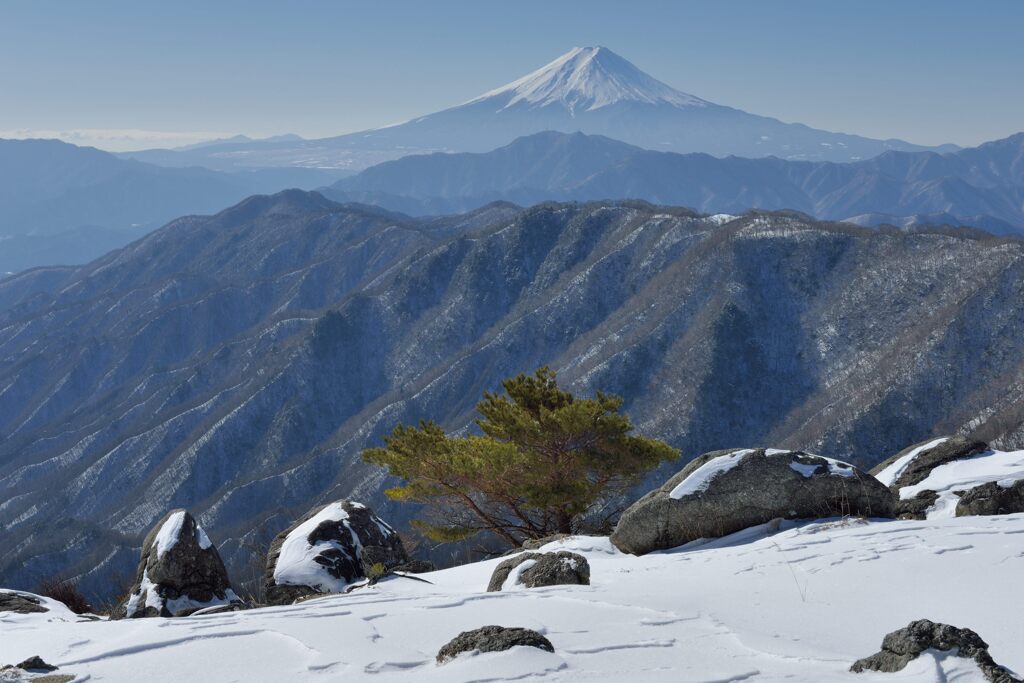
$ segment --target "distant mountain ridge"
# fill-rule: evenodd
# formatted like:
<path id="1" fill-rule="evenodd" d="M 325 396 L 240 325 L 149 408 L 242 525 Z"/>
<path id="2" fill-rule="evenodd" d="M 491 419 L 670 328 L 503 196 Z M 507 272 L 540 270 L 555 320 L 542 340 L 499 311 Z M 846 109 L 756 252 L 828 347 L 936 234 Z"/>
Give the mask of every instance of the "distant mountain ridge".
<path id="1" fill-rule="evenodd" d="M 819 218 L 834 220 L 855 219 L 867 224 L 941 222 L 970 225 L 999 233 L 1024 233 L 1024 133 L 952 153 L 890 151 L 865 161 L 846 163 L 788 161 L 776 158 L 752 159 L 649 151 L 601 136 L 547 132 L 518 139 L 507 146 L 485 153 L 415 155 L 378 165 L 337 182 L 326 191 L 334 199 L 363 201 L 414 214 L 442 214 L 468 210 L 499 199 L 526 205 L 549 200 L 640 199 L 660 204 L 686 206 L 710 213 L 742 213 L 752 208 L 798 210 Z"/>
<path id="2" fill-rule="evenodd" d="M 337 179 L 337 174 L 309 169 L 271 169 L 230 174 L 202 168 L 168 168 L 119 157 L 91 147 L 80 147 L 56 140 L 0 140 L 0 238 L 10 238 L 0 241 L 0 275 L 34 266 L 86 262 L 128 242 L 182 214 L 214 212 L 253 194 L 297 186 L 309 189 Z"/>
<path id="3" fill-rule="evenodd" d="M 889 150 L 916 151 L 953 151 L 954 144 L 931 148 L 894 139 L 876 140 L 860 136 L 819 130 L 797 123 L 788 123 L 717 104 L 675 89 L 649 75 L 606 47 L 577 47 L 530 74 L 459 105 L 394 125 L 318 140 L 241 143 L 213 149 L 178 152 L 150 150 L 127 155 L 171 165 L 193 164 L 222 169 L 287 165 L 360 169 L 410 154 L 436 151 L 481 152 L 505 145 L 517 138 L 548 130 L 603 135 L 652 150 L 752 157 L 777 156 L 790 159 L 846 161 L 869 158 Z"/>
<path id="4" fill-rule="evenodd" d="M 732 220 L 638 202 L 550 203 L 523 210 L 502 203 L 462 216 L 420 221 L 371 207 L 339 206 L 316 193 L 292 191 L 250 198 L 213 216 L 187 216 L 84 267 L 35 269 L 0 283 L 0 585 L 28 588 L 44 575 L 78 576 L 88 592 L 109 591 L 109 576 L 134 568 L 142 534 L 171 507 L 187 507 L 219 535 L 221 553 L 234 568 L 250 565 L 248 553 L 315 503 L 348 496 L 368 502 L 388 519 L 403 525 L 411 512 L 382 496 L 390 481 L 359 461 L 358 452 L 399 423 L 431 418 L 454 430 L 469 425 L 476 398 L 508 376 L 549 363 L 575 392 L 617 392 L 641 433 L 670 441 L 688 457 L 713 448 L 766 444 L 801 448 L 870 466 L 906 445 L 935 434 L 986 431 L 978 437 L 1018 446 L 1024 439 L 1024 242 L 981 235 L 875 230 L 817 222 L 799 214 L 752 212 Z"/>

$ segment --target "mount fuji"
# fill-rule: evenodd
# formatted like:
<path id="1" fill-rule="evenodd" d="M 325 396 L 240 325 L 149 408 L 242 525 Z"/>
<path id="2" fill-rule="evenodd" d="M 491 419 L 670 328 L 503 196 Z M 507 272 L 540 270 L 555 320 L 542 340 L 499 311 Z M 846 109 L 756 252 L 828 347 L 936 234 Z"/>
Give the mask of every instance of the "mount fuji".
<path id="1" fill-rule="evenodd" d="M 880 140 L 814 129 L 799 123 L 788 123 L 717 104 L 677 90 L 658 80 L 605 47 L 577 47 L 530 74 L 452 108 L 382 128 L 317 140 L 254 141 L 222 148 L 181 151 L 182 161 L 217 168 L 294 165 L 358 169 L 407 154 L 438 151 L 461 152 L 489 151 L 523 136 L 549 130 L 603 135 L 648 149 L 753 157 L 776 156 L 787 159 L 845 161 L 870 158 L 889 150 L 918 151 L 929 149 L 952 152 L 956 147 L 927 148 L 896 139 Z M 156 161 L 157 150 L 128 153 L 139 160 Z M 164 164 L 168 152 L 158 151 Z"/>

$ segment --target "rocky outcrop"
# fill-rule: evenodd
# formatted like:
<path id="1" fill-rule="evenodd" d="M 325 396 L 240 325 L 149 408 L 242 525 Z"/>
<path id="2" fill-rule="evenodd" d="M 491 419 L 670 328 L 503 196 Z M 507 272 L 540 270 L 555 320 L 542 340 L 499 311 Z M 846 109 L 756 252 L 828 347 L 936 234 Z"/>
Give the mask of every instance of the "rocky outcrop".
<path id="1" fill-rule="evenodd" d="M 507 650 L 517 646 L 535 647 L 550 652 L 555 650 L 549 640 L 538 632 L 525 628 L 490 625 L 470 631 L 462 632 L 439 650 L 436 660 L 439 664 L 454 658 L 460 654 L 468 652 L 495 652 Z"/>
<path id="2" fill-rule="evenodd" d="M 270 547 L 265 578 L 266 598 L 269 604 L 289 604 L 298 599 L 317 594 L 342 592 L 352 582 L 368 576 L 375 565 L 387 570 L 406 564 L 408 558 L 397 532 L 363 504 L 345 500 L 315 507 L 275 538 Z"/>
<path id="3" fill-rule="evenodd" d="M 960 499 L 956 507 L 956 516 L 1010 514 L 1024 512 L 1024 479 L 1019 479 L 1005 485 L 1001 482 L 989 482 L 966 491 L 960 494 Z"/>
<path id="4" fill-rule="evenodd" d="M 179 509 L 168 513 L 150 532 L 145 539 L 134 585 L 125 601 L 114 610 L 111 619 L 184 616 L 207 607 L 242 603 L 231 588 L 227 572 L 215 546 L 190 513 Z"/>
<path id="5" fill-rule="evenodd" d="M 545 553 L 526 552 L 507 559 L 498 564 L 493 572 L 488 585 L 487 592 L 501 591 L 509 577 L 515 575 L 514 583 L 528 588 L 557 585 L 590 585 L 590 568 L 587 559 L 582 555 L 566 551 Z"/>
<path id="6" fill-rule="evenodd" d="M 925 519 L 928 510 L 938 498 L 938 494 L 931 490 L 924 490 L 909 498 L 900 498 L 900 489 L 923 482 L 934 469 L 947 463 L 972 457 L 988 450 L 988 445 L 984 442 L 968 439 L 961 436 L 954 436 L 925 440 L 902 450 L 871 469 L 870 473 L 892 489 L 897 497 L 897 516 L 903 519 Z"/>
<path id="7" fill-rule="evenodd" d="M 884 637 L 881 650 L 875 654 L 857 661 L 851 667 L 851 671 L 859 673 L 865 671 L 895 672 L 903 670 L 907 664 L 928 650 L 953 651 L 953 656 L 973 659 L 981 670 L 986 680 L 992 683 L 1018 683 L 1022 680 L 1003 667 L 996 664 L 988 652 L 988 646 L 977 633 L 969 629 L 923 620 L 911 622 L 907 627 L 889 633 Z"/>
<path id="8" fill-rule="evenodd" d="M 0 591 L 0 613 L 5 612 L 12 612 L 21 614 L 38 613 L 44 613 L 48 611 L 41 599 L 33 595 L 29 594 L 11 591 Z"/>
<path id="9" fill-rule="evenodd" d="M 675 547 L 697 539 L 719 537 L 778 518 L 793 519 L 848 516 L 891 517 L 896 513 L 893 493 L 873 477 L 846 463 L 802 452 L 771 449 L 741 449 L 710 452 L 698 457 L 658 489 L 641 498 L 623 513 L 611 537 L 612 543 L 622 551 L 640 555 L 656 550 Z"/>
<path id="10" fill-rule="evenodd" d="M 871 469 L 870 473 L 895 490 L 914 485 L 926 479 L 933 469 L 946 463 L 975 456 L 988 450 L 988 445 L 984 442 L 968 439 L 961 436 L 952 436 L 920 442 L 902 450 Z"/>

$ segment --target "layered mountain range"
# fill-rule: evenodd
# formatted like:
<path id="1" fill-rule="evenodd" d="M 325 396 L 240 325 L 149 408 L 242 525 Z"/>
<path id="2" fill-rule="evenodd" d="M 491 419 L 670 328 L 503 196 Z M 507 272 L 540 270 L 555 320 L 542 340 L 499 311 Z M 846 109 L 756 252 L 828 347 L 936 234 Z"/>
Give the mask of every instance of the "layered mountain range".
<path id="1" fill-rule="evenodd" d="M 0 275 L 39 265 L 82 264 L 137 238 L 175 218 L 188 213 L 212 213 L 251 195 L 291 187 L 314 188 L 337 179 L 337 173 L 301 168 L 268 169 L 234 173 L 218 172 L 203 168 L 168 168 L 119 157 L 97 149 L 77 146 L 54 140 L 0 140 Z"/>
<path id="2" fill-rule="evenodd" d="M 518 139 L 502 148 L 485 153 L 415 155 L 384 163 L 337 182 L 324 193 L 340 201 L 363 201 L 414 214 L 452 213 L 472 209 L 498 199 L 528 205 L 547 200 L 641 199 L 660 204 L 686 206 L 710 213 L 742 213 L 751 208 L 799 210 L 819 218 L 874 224 L 911 225 L 917 223 L 970 225 L 998 233 L 1024 233 L 1024 133 L 952 153 L 889 151 L 868 160 L 851 163 L 789 161 L 773 157 L 757 159 L 649 151 L 601 136 L 547 132 Z"/>
<path id="3" fill-rule="evenodd" d="M 721 105 L 675 89 L 649 75 L 606 47 L 577 47 L 528 75 L 453 107 L 390 126 L 319 140 L 252 141 L 169 154 L 166 149 L 127 153 L 133 158 L 171 165 L 192 164 L 222 169 L 280 166 L 334 167 L 356 170 L 416 152 L 445 151 L 487 151 L 507 144 L 516 138 L 548 130 L 606 135 L 648 149 L 757 157 L 772 155 L 790 159 L 846 161 L 869 158 L 888 150 L 923 150 L 928 148 L 895 139 L 881 140 L 815 129 L 799 123 L 788 123 Z M 951 151 L 956 147 L 948 144 L 938 151 Z"/>
<path id="4" fill-rule="evenodd" d="M 29 587 L 43 575 L 76 576 L 92 594 L 110 591 L 110 576 L 131 571 L 142 535 L 170 508 L 187 507 L 224 539 L 219 548 L 230 566 L 244 566 L 255 548 L 317 502 L 343 497 L 364 500 L 401 525 L 416 512 L 382 497 L 390 482 L 360 461 L 358 453 L 400 423 L 430 417 L 455 430 L 471 424 L 474 401 L 505 377 L 550 363 L 566 386 L 587 395 L 598 389 L 622 395 L 639 431 L 679 446 L 687 458 L 714 448 L 763 444 L 803 448 L 870 467 L 908 444 L 937 433 L 970 432 L 1004 446 L 1020 444 L 1024 367 L 1024 243 L 970 232 L 874 230 L 823 222 L 793 212 L 716 216 L 636 202 L 550 203 L 523 210 L 501 202 L 455 218 L 415 219 L 376 208 L 335 204 L 317 193 L 291 192 L 251 198 L 211 217 L 185 217 L 84 267 L 33 270 L 0 281 L 0 549 L 0 585 Z"/>

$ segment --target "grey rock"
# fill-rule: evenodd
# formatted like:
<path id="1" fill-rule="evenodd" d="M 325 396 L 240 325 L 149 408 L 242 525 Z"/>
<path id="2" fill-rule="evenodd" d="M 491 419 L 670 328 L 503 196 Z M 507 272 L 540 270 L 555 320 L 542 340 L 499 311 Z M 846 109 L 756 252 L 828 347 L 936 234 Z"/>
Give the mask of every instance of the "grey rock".
<path id="1" fill-rule="evenodd" d="M 896 500 L 890 490 L 873 477 L 849 465 L 836 465 L 822 457 L 797 451 L 767 452 L 763 449 L 713 451 L 698 457 L 659 488 L 643 497 L 624 512 L 611 536 L 612 543 L 622 551 L 640 555 L 656 550 L 676 547 L 700 538 L 715 538 L 776 519 L 810 519 L 840 515 L 847 516 L 894 517 Z M 678 498 L 670 496 L 674 489 L 704 465 L 722 457 L 734 457 L 735 466 L 705 480 L 706 487 Z"/>
<path id="2" fill-rule="evenodd" d="M 319 549 L 313 560 L 328 577 L 349 583 L 368 576 L 374 565 L 379 565 L 388 571 L 409 562 L 398 533 L 361 503 L 346 500 L 317 506 L 275 537 L 268 553 L 265 581 L 266 601 L 272 605 L 289 604 L 306 597 L 331 591 L 323 585 L 278 584 L 275 574 L 283 545 L 303 524 L 319 514 L 330 505 L 339 505 L 344 512 L 340 517 L 323 520 L 306 534 L 305 542 Z"/>
<path id="3" fill-rule="evenodd" d="M 900 519 L 909 519 L 924 520 L 927 516 L 927 512 L 938 499 L 938 493 L 931 490 L 925 490 L 920 492 L 912 498 L 906 499 L 898 499 L 896 503 L 896 516 Z"/>
<path id="4" fill-rule="evenodd" d="M 523 571 L 519 576 L 519 582 L 528 588 L 558 585 L 590 585 L 590 568 L 587 559 L 581 555 L 567 551 L 542 553 L 525 552 L 505 560 L 498 564 L 492 574 L 487 588 L 488 592 L 501 591 L 505 582 L 514 569 L 526 561 L 534 561 L 533 565 Z"/>
<path id="5" fill-rule="evenodd" d="M 548 639 L 539 633 L 530 629 L 515 627 L 505 627 L 492 625 L 469 631 L 462 632 L 439 650 L 436 659 L 438 663 L 444 663 L 462 653 L 469 652 L 495 652 L 507 650 L 517 646 L 535 647 L 550 652 L 554 652 L 554 647 Z"/>
<path id="6" fill-rule="evenodd" d="M 34 613 L 44 613 L 49 611 L 41 602 L 38 598 L 32 595 L 10 591 L 0 591 L 0 612 L 11 612 L 23 614 Z"/>
<path id="7" fill-rule="evenodd" d="M 1004 668 L 995 663 L 989 653 L 988 646 L 977 633 L 969 629 L 918 619 L 902 629 L 887 634 L 883 639 L 882 648 L 878 653 L 857 661 L 851 667 L 852 672 L 862 672 L 868 670 L 886 672 L 894 672 L 902 670 L 928 648 L 943 651 L 956 650 L 956 656 L 975 660 L 989 683 L 1019 683 L 1020 679 Z"/>
<path id="8" fill-rule="evenodd" d="M 144 542 L 134 584 L 127 597 L 111 614 L 111 619 L 185 616 L 198 609 L 210 606 L 240 603 L 231 586 L 226 569 L 217 550 L 191 514 L 184 510 L 179 509 L 170 511 L 150 532 Z M 169 547 L 161 545 L 161 539 L 170 541 Z"/>
<path id="9" fill-rule="evenodd" d="M 903 470 L 890 487 L 896 490 L 920 483 L 938 466 L 957 460 L 969 458 L 984 452 L 989 448 L 986 443 L 956 435 L 930 449 L 922 451 Z M 869 473 L 876 475 L 893 463 L 911 451 L 935 440 L 929 439 L 904 449 L 872 468 Z"/>
<path id="10" fill-rule="evenodd" d="M 16 665 L 16 667 L 27 671 L 38 672 L 49 672 L 57 670 L 58 667 L 48 664 L 40 656 L 35 655 Z"/>
<path id="11" fill-rule="evenodd" d="M 1010 487 L 1002 487 L 996 482 L 989 482 L 963 492 L 957 492 L 960 497 L 956 509 L 956 516 L 1010 514 L 1024 512 L 1024 479 L 1016 480 Z"/>
<path id="12" fill-rule="evenodd" d="M 414 574 L 427 573 L 432 572 L 437 570 L 435 563 L 429 560 L 417 559 L 412 559 L 404 563 L 394 567 L 394 571 Z"/>

